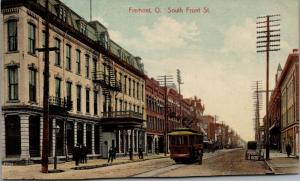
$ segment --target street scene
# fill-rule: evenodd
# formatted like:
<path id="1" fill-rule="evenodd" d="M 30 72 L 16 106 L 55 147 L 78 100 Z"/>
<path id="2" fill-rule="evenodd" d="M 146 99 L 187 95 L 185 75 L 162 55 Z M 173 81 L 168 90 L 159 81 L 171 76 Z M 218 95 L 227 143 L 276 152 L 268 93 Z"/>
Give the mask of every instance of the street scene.
<path id="1" fill-rule="evenodd" d="M 299 156 L 299 96 L 298 1 L 292 0 L 288 3 L 278 0 L 228 1 L 193 0 L 185 1 L 139 1 L 53 0 L 1 0 L 1 41 L 2 53 L 0 63 L 0 133 L 0 151 L 3 179 L 90 179 L 113 178 L 155 178 L 272 175 L 295 175 L 300 173 Z"/>

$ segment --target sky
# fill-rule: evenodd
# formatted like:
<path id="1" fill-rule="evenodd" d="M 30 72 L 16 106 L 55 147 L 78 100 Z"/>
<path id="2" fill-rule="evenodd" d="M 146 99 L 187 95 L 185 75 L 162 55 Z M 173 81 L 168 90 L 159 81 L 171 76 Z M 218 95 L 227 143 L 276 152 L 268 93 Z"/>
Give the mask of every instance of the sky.
<path id="1" fill-rule="evenodd" d="M 110 38 L 134 55 L 142 58 L 147 75 L 155 78 L 159 75 L 176 75 L 176 68 L 181 70 L 183 84 L 180 89 L 185 98 L 196 96 L 201 99 L 206 108 L 204 114 L 217 115 L 217 122 L 223 122 L 231 127 L 246 141 L 254 139 L 254 129 L 253 125 L 254 112 L 252 96 L 253 92 L 252 87 L 254 81 L 261 80 L 265 89 L 266 65 L 265 54 L 256 54 L 256 17 L 272 14 L 280 14 L 280 31 L 281 37 L 280 46 L 281 50 L 277 52 L 272 52 L 270 56 L 270 89 L 274 88 L 276 71 L 279 62 L 283 68 L 288 55 L 293 49 L 298 47 L 298 0 L 282 1 L 278 0 L 176 0 L 92 0 L 92 20 L 98 20 L 108 28 Z M 61 0 L 67 5 L 86 20 L 90 20 L 90 0 Z M 129 8 L 150 8 L 152 13 L 130 13 Z M 201 13 L 185 13 L 186 7 L 195 8 L 201 8 Z M 182 8 L 184 13 L 168 13 L 168 8 Z M 260 114 L 265 115 L 265 97 L 263 97 L 263 109 Z M 155 13 L 155 8 L 160 9 L 160 13 Z"/>

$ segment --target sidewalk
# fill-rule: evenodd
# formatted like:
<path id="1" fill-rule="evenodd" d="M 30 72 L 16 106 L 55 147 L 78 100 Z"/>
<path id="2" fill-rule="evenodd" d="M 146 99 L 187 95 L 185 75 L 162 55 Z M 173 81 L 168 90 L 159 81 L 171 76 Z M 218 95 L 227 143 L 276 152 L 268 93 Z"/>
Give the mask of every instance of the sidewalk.
<path id="1" fill-rule="evenodd" d="M 154 155 L 149 155 L 148 153 L 148 156 L 144 155 L 144 159 L 139 159 L 138 156 L 133 156 L 133 160 L 129 160 L 129 156 L 124 157 L 118 157 L 112 162 L 114 163 L 107 163 L 107 159 L 98 159 L 90 160 L 85 164 L 79 164 L 79 166 L 75 166 L 75 162 L 74 161 L 61 163 L 57 164 L 57 169 L 65 171 L 62 174 L 65 172 L 72 172 L 76 170 L 85 169 L 90 169 L 100 167 L 105 167 L 115 165 L 124 164 L 134 162 L 138 162 L 152 159 L 156 159 L 165 158 L 164 154 Z M 51 175 L 40 173 L 41 168 L 41 164 L 32 164 L 34 165 L 16 166 L 9 166 L 3 165 L 2 168 L 2 178 L 8 179 L 11 178 L 24 178 L 28 179 L 41 178 L 51 178 Z M 53 170 L 54 165 L 53 164 L 49 164 L 48 168 L 50 169 L 48 170 Z M 169 155 L 165 156 L 169 158 Z M 58 173 L 54 173 L 52 174 L 56 174 Z M 51 174 L 53 173 L 48 173 Z"/>
<path id="2" fill-rule="evenodd" d="M 280 153 L 281 152 L 270 151 L 270 160 L 266 160 L 267 165 L 268 165 L 274 174 L 299 174 L 300 172 L 300 163 L 298 158 L 292 156 L 288 158 L 286 154 Z"/>

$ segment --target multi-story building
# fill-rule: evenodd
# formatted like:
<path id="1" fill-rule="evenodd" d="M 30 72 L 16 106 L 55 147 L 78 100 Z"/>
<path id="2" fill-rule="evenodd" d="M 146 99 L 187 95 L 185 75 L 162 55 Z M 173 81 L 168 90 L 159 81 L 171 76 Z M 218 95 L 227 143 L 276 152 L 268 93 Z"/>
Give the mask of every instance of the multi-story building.
<path id="1" fill-rule="evenodd" d="M 164 152 L 164 143 L 165 125 L 164 104 L 165 94 L 165 90 L 164 88 L 159 86 L 159 82 L 152 78 L 151 79 L 147 78 L 146 81 L 146 104 L 147 126 L 147 131 L 146 129 L 147 137 L 147 143 L 148 153 L 160 153 Z"/>
<path id="2" fill-rule="evenodd" d="M 106 157 L 109 147 L 116 147 L 119 154 L 126 153 L 131 146 L 136 153 L 138 145 L 145 147 L 146 140 L 145 133 L 145 85 L 143 67 L 140 57 L 135 57 L 109 38 L 107 28 L 97 21 L 88 22 L 64 4 L 58 0 L 49 0 L 50 20 L 50 47 L 57 47 L 59 51 L 50 52 L 50 86 L 49 90 L 50 98 L 49 142 L 50 156 L 55 154 L 59 156 L 71 154 L 75 144 L 87 145 L 89 156 L 101 156 Z M 43 128 L 43 90 L 44 54 L 35 49 L 45 47 L 45 0 L 3 0 L 1 6 L 3 17 L 3 44 L 4 51 L 3 62 L 4 68 L 2 76 L 3 80 L 1 89 L 3 118 L 1 122 L 3 128 L 1 136 L 2 142 L 2 158 L 37 159 L 41 156 L 41 152 Z M 58 126 L 59 132 L 54 131 Z"/>
<path id="3" fill-rule="evenodd" d="M 215 117 L 210 115 L 203 115 L 201 118 L 201 119 L 203 123 L 203 127 L 206 133 L 207 139 L 210 141 L 214 141 L 215 139 Z"/>
<path id="4" fill-rule="evenodd" d="M 167 104 L 168 120 L 167 118 L 168 131 L 171 131 L 178 128 L 182 127 L 181 117 L 180 112 L 180 103 L 182 100 L 182 95 L 179 94 L 174 88 L 168 87 L 167 90 L 167 100 L 168 98 Z"/>
<path id="5" fill-rule="evenodd" d="M 280 87 L 281 103 L 281 147 L 283 152 L 285 152 L 285 148 L 287 144 L 290 144 L 292 148 L 292 155 L 299 155 L 299 53 L 297 49 L 293 49 L 293 53 L 289 54 L 284 67 L 281 73 L 280 77 L 278 81 L 278 86 Z"/>

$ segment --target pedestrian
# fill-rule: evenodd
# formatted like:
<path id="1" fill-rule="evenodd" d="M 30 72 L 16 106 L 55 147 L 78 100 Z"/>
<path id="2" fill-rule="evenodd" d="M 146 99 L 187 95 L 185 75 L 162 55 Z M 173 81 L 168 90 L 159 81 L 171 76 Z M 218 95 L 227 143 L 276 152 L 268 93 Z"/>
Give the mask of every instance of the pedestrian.
<path id="1" fill-rule="evenodd" d="M 108 155 L 108 163 L 111 162 L 112 164 L 113 160 L 113 157 L 114 151 L 112 147 L 110 147 Z"/>
<path id="2" fill-rule="evenodd" d="M 133 160 L 133 152 L 132 148 L 129 148 L 129 156 L 130 160 Z"/>
<path id="3" fill-rule="evenodd" d="M 73 160 L 75 161 L 75 165 L 78 166 L 79 165 L 80 155 L 80 149 L 79 144 L 76 144 L 73 150 Z"/>
<path id="4" fill-rule="evenodd" d="M 289 157 L 290 157 L 291 151 L 291 145 L 288 143 L 286 146 L 286 152 L 288 156 Z"/>
<path id="5" fill-rule="evenodd" d="M 143 150 L 141 146 L 141 144 L 138 149 L 138 153 L 139 159 L 143 159 Z"/>
<path id="6" fill-rule="evenodd" d="M 82 148 L 83 162 L 83 163 L 87 163 L 87 157 L 88 151 L 86 145 L 83 145 Z"/>
<path id="7" fill-rule="evenodd" d="M 84 163 L 84 153 L 83 146 L 84 145 L 80 144 L 80 150 L 79 148 L 80 152 L 79 150 L 80 159 L 80 163 Z"/>
<path id="8" fill-rule="evenodd" d="M 117 151 L 116 147 L 114 147 L 113 152 L 113 159 L 116 159 L 116 155 Z"/>

